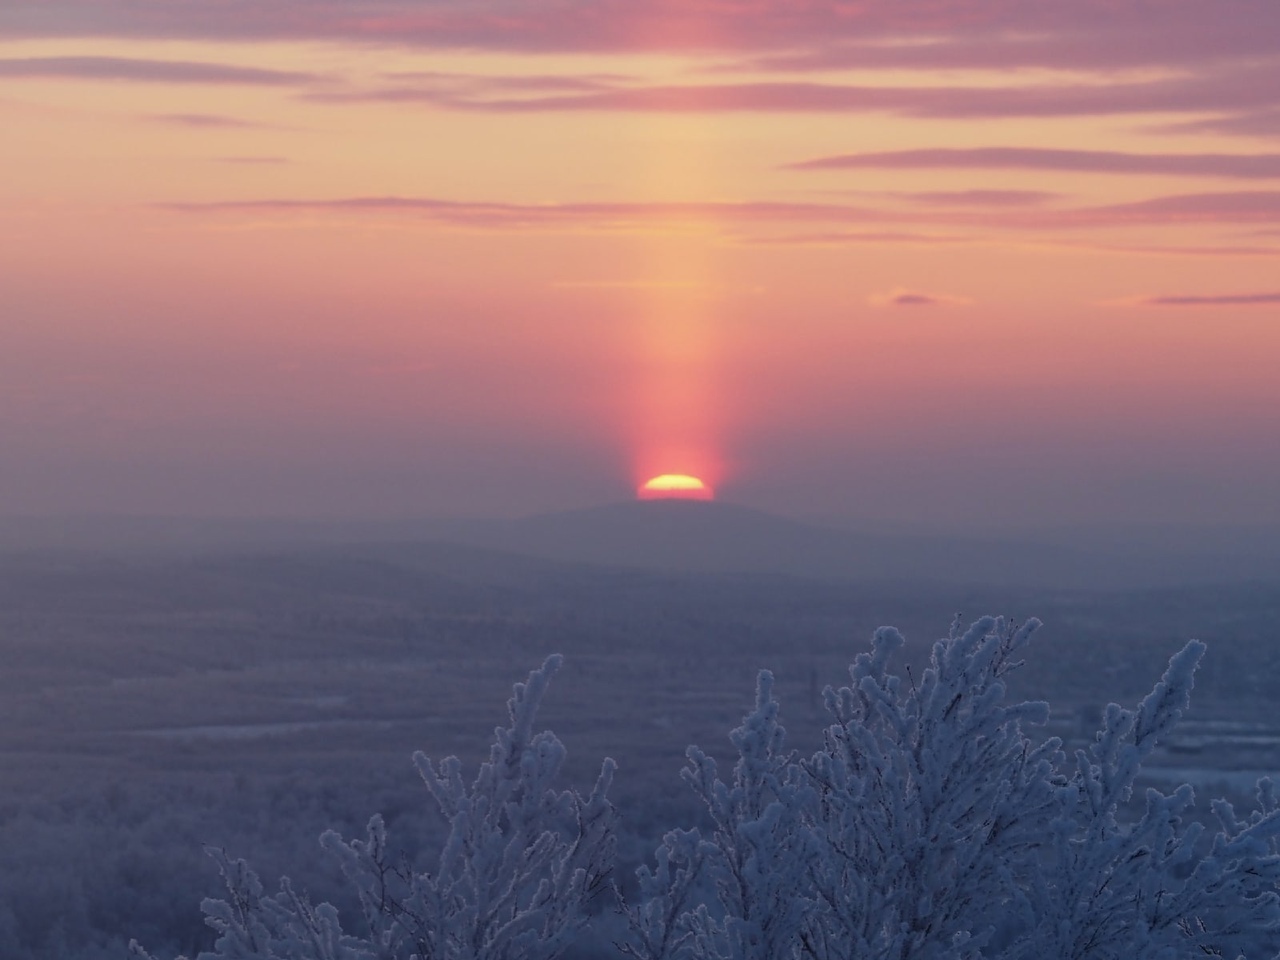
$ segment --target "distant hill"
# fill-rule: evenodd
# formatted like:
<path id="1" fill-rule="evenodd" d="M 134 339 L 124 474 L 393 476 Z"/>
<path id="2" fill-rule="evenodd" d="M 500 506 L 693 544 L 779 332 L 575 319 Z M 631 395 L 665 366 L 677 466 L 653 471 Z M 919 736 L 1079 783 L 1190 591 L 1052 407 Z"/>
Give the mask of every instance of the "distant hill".
<path id="1" fill-rule="evenodd" d="M 85 550 L 106 553 L 162 554 L 290 551 L 328 545 L 370 549 L 393 544 L 433 545 L 434 563 L 502 564 L 494 554 L 679 573 L 726 574 L 745 573 L 870 582 L 924 582 L 1117 590 L 1182 584 L 1280 580 L 1280 534 L 1268 536 L 1266 530 L 1196 529 L 1184 527 L 1070 529 L 994 537 L 872 532 L 802 522 L 729 503 L 686 500 L 631 501 L 507 520 L 443 520 L 320 522 L 100 517 L 0 521 L 0 552 Z"/>
<path id="2" fill-rule="evenodd" d="M 973 584 L 1001 583 L 1072 588 L 1122 588 L 1249 579 L 1280 579 L 1280 547 L 1269 556 L 1237 556 L 1219 548 L 1212 551 L 1156 549 L 1145 545 L 1110 545 L 1091 548 L 1024 540 L 854 532 L 811 525 L 729 503 L 682 500 L 657 500 L 621 503 L 505 521 L 455 523 L 434 532 L 442 538 L 473 546 L 560 560 L 698 573 L 762 573 L 869 581 L 930 581 Z"/>

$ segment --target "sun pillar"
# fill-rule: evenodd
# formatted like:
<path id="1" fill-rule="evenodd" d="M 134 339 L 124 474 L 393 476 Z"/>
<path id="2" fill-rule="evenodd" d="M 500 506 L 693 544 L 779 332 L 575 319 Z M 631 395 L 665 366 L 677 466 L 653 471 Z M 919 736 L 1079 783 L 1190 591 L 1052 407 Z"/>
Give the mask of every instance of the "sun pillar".
<path id="1" fill-rule="evenodd" d="M 684 495 L 710 499 L 712 486 L 721 480 L 719 392 L 717 388 L 714 310 L 718 296 L 713 255 L 718 226 L 708 217 L 696 215 L 696 204 L 715 196 L 710 158 L 701 142 L 706 133 L 687 117 L 660 116 L 647 119 L 653 125 L 648 194 L 685 203 L 684 212 L 655 223 L 645 239 L 645 275 L 653 281 L 646 289 L 642 318 L 637 333 L 637 373 L 632 444 L 635 481 L 639 490 L 650 478 L 668 476 L 699 478 L 707 495 L 684 489 Z"/>

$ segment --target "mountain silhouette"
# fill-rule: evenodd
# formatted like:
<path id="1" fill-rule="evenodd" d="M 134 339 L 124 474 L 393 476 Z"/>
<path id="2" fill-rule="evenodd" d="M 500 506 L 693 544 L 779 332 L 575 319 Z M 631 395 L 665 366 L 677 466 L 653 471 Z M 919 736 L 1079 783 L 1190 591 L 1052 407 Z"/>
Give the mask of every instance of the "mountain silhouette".
<path id="1" fill-rule="evenodd" d="M 921 580 L 960 583 L 1058 584 L 1065 587 L 1104 586 L 1116 580 L 1132 581 L 1137 570 L 1129 558 L 1101 556 L 1068 546 L 977 538 L 860 533 L 820 527 L 729 503 L 670 499 L 628 502 L 512 520 L 459 523 L 438 535 L 468 545 L 559 560 L 635 567 L 679 573 L 754 573 L 868 581 Z M 1153 582 L 1177 575 L 1175 570 L 1163 570 Z"/>
<path id="2" fill-rule="evenodd" d="M 1014 537 L 869 532 L 820 526 L 721 501 L 662 499 L 626 502 L 505 520 L 281 521 L 137 517 L 69 518 L 40 521 L 0 521 L 0 551 L 79 549 L 151 553 L 296 551 L 328 546 L 368 547 L 421 544 L 440 564 L 503 565 L 502 555 L 684 574 L 754 574 L 871 582 L 925 582 L 1074 589 L 1129 589 L 1180 584 L 1280 580 L 1280 540 L 1270 528 L 1250 531 L 1138 527 L 1025 534 Z"/>

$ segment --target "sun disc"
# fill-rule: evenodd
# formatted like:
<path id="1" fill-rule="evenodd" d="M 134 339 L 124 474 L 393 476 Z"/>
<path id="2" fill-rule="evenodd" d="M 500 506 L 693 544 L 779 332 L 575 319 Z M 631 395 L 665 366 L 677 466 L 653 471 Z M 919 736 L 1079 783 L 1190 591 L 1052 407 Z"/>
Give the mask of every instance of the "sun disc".
<path id="1" fill-rule="evenodd" d="M 712 488 L 699 478 L 684 474 L 664 474 L 654 477 L 642 484 L 637 493 L 640 500 L 668 499 L 712 500 L 714 496 Z"/>

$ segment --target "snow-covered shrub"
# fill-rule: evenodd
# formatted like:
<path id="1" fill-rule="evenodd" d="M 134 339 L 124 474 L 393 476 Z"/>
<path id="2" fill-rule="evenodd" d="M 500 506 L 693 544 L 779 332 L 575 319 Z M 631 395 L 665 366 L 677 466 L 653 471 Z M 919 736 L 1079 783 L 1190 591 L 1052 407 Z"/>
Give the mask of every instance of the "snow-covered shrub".
<path id="1" fill-rule="evenodd" d="M 510 727 L 498 729 L 490 756 L 469 788 L 463 780 L 460 761 L 450 756 L 438 766 L 419 752 L 413 760 L 450 828 L 434 872 L 418 872 L 390 855 L 382 817 L 372 817 L 364 840 L 345 841 L 332 830 L 320 837 L 322 846 L 335 856 L 358 894 L 363 916 L 359 933 L 343 932 L 337 910 L 327 903 L 312 905 L 286 877 L 276 895 L 265 897 L 262 884 L 246 862 L 212 849 L 227 887 L 228 899 L 203 901 L 206 922 L 219 933 L 213 952 L 198 955 L 202 960 L 551 960 L 563 953 L 588 915 L 589 902 L 602 890 L 614 858 L 613 809 L 606 796 L 615 767 L 607 758 L 590 797 L 551 788 L 566 755 L 563 745 L 550 731 L 532 732 L 538 705 L 562 658 L 555 654 L 516 687 L 509 705 Z M 135 957 L 149 957 L 134 943 Z"/>
<path id="2" fill-rule="evenodd" d="M 1049 716 L 1044 702 L 1005 703 L 1006 680 L 1039 625 L 985 618 L 938 641 L 919 679 L 890 669 L 903 640 L 894 628 L 881 628 L 850 668 L 850 685 L 824 693 L 830 720 L 819 749 L 807 758 L 787 749 L 771 674 L 760 674 L 755 707 L 729 736 L 739 756 L 727 783 L 706 753 L 690 746 L 684 778 L 707 809 L 709 833 L 674 829 L 661 840 L 653 867 L 641 867 L 634 903 L 617 896 L 628 931 L 618 951 L 637 960 L 1167 960 L 1192 956 L 1270 958 L 1280 955 L 1280 807 L 1269 781 L 1259 785 L 1259 809 L 1242 819 L 1225 801 L 1213 805 L 1221 827 L 1212 839 L 1190 814 L 1194 797 L 1186 785 L 1167 795 L 1148 789 L 1143 813 L 1131 814 L 1132 791 L 1141 765 L 1184 713 L 1204 644 L 1189 642 L 1135 711 L 1110 705 L 1093 745 L 1068 757 L 1058 739 L 1030 736 Z M 489 761 L 469 789 L 454 758 L 437 767 L 419 754 L 415 762 L 452 828 L 434 873 L 418 873 L 389 860 L 382 820 L 374 817 L 364 840 L 346 842 L 330 831 L 322 839 L 358 892 L 364 919 L 359 933 L 343 932 L 333 906 L 310 904 L 286 879 L 271 897 L 244 863 L 218 855 L 230 898 L 204 903 L 207 922 L 220 933 L 210 960 L 536 960 L 558 956 L 585 922 L 587 903 L 606 878 L 613 849 L 612 810 L 605 797 L 614 766 L 607 760 L 591 797 L 550 789 L 565 752 L 552 733 L 532 734 L 535 711 L 559 658 L 555 656 L 514 690 L 510 728 L 500 729 Z"/>
<path id="3" fill-rule="evenodd" d="M 981 958 L 1077 958 L 1274 957 L 1280 949 L 1280 857 L 1276 856 L 1280 817 L 1270 784 L 1261 785 L 1261 809 L 1241 823 L 1227 804 L 1215 805 L 1223 829 L 1206 845 L 1199 823 L 1182 821 L 1194 798 L 1186 785 L 1168 796 L 1149 789 L 1144 815 L 1127 824 L 1122 814 L 1141 764 L 1185 710 L 1203 643 L 1188 643 L 1135 713 L 1112 704 L 1092 748 L 1067 759 L 1057 739 L 1034 740 L 1023 729 L 1048 719 L 1046 703 L 1005 704 L 1005 678 L 1040 623 L 1033 620 L 1019 627 L 988 617 L 938 642 L 918 683 L 888 669 L 902 638 L 893 628 L 882 628 L 850 668 L 851 686 L 824 692 L 831 719 L 822 748 L 806 760 L 785 752 L 769 675 L 762 673 L 756 707 L 732 737 L 740 756 L 731 785 L 717 780 L 714 764 L 694 747 L 685 774 L 716 824 L 710 841 L 693 831 L 669 833 L 657 851 L 657 869 L 641 868 L 641 901 L 623 905 L 632 934 L 622 950 L 641 960 L 742 960 L 795 958 L 881 960 Z"/>
<path id="4" fill-rule="evenodd" d="M 715 826 L 710 842 L 701 840 L 696 831 L 669 833 L 659 849 L 657 874 L 642 866 L 639 876 L 642 901 L 639 907 L 622 906 L 639 941 L 621 945 L 626 953 L 641 960 L 673 956 L 767 960 L 787 956 L 807 926 L 813 903 L 806 887 L 796 886 L 796 867 L 818 853 L 811 832 L 802 825 L 801 814 L 815 805 L 814 789 L 793 755 L 784 752 L 784 731 L 778 721 L 778 704 L 772 695 L 773 676 L 765 670 L 759 677 L 756 708 L 729 737 L 740 753 L 730 785 L 718 780 L 716 762 L 693 745 L 688 750 L 689 766 L 681 772 L 706 807 Z M 701 871 L 713 882 L 714 902 L 690 905 Z"/>

